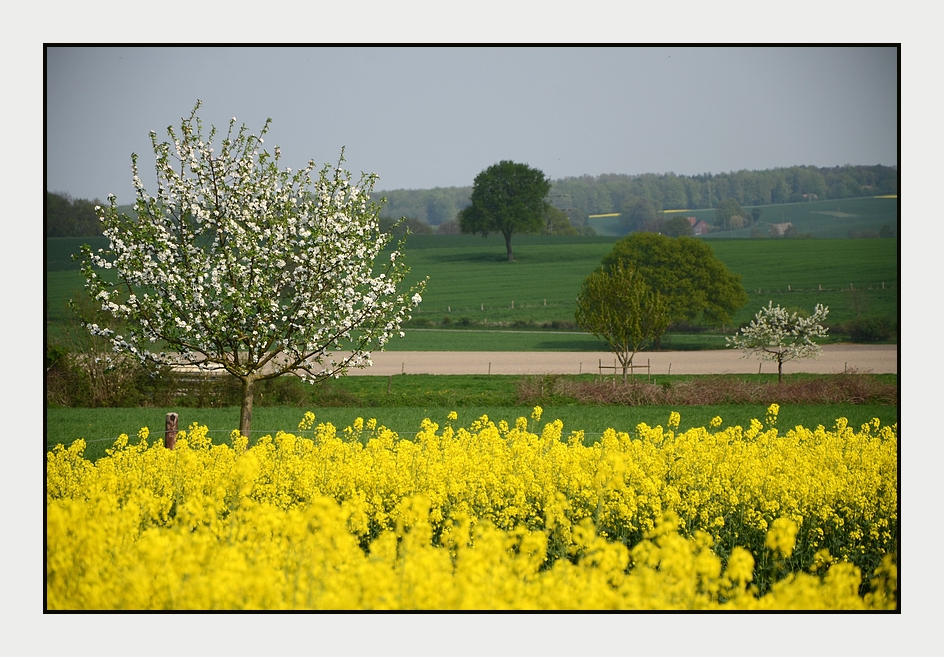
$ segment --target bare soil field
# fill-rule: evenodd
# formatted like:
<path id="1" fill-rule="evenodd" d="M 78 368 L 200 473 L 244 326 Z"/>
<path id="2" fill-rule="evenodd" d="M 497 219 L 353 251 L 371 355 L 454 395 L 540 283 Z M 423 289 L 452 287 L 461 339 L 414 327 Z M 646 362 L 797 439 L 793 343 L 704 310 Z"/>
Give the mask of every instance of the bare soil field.
<path id="1" fill-rule="evenodd" d="M 375 352 L 372 356 L 373 366 L 365 369 L 350 369 L 348 375 L 384 376 L 403 373 L 414 374 L 482 374 L 527 375 L 597 373 L 600 366 L 612 368 L 615 363 L 613 354 L 605 352 L 453 352 L 398 351 L 394 352 Z M 634 359 L 634 366 L 648 366 L 650 375 L 692 374 L 777 373 L 777 362 L 763 361 L 755 357 L 743 358 L 743 352 L 731 350 L 655 352 L 639 352 Z M 867 345 L 839 344 L 824 346 L 820 358 L 791 361 L 784 364 L 784 374 L 799 373 L 838 374 L 849 369 L 875 374 L 898 373 L 898 345 Z M 636 368 L 636 375 L 646 376 L 647 370 Z M 604 369 L 603 373 L 612 375 L 613 369 Z"/>

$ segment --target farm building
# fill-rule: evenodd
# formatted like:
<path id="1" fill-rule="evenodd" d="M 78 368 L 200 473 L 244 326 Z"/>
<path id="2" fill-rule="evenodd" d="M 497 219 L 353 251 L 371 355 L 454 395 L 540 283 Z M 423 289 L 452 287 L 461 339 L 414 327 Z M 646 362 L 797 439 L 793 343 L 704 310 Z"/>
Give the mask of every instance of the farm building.
<path id="1" fill-rule="evenodd" d="M 696 217 L 690 216 L 686 217 L 693 229 L 693 234 L 697 236 L 706 234 L 709 230 L 709 225 L 702 220 L 698 220 Z"/>

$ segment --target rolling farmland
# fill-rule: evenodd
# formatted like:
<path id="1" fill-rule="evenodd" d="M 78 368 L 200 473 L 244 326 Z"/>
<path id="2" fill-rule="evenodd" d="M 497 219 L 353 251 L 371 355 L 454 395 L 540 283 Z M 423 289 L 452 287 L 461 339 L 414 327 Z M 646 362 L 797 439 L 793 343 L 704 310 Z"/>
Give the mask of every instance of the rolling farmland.
<path id="1" fill-rule="evenodd" d="M 619 238 L 603 237 L 514 236 L 515 262 L 507 262 L 501 236 L 435 235 L 412 235 L 404 252 L 411 271 L 408 282 L 430 277 L 423 302 L 411 325 L 413 329 L 444 328 L 560 329 L 574 331 L 574 302 L 584 278 L 594 270 Z M 733 318 L 738 325 L 749 321 L 757 310 L 768 302 L 809 310 L 818 302 L 830 307 L 829 323 L 834 325 L 859 317 L 898 317 L 899 270 L 898 239 L 712 239 L 710 243 L 717 257 L 741 277 L 750 300 Z M 104 238 L 58 238 L 46 240 L 46 285 L 47 319 L 51 334 L 69 317 L 68 299 L 81 292 L 83 281 L 71 256 L 85 242 L 96 248 L 106 244 Z M 433 334 L 414 330 L 394 348 L 410 349 Z M 558 333 L 561 348 L 574 349 L 577 342 L 587 342 L 587 348 L 597 348 L 596 341 Z M 876 199 L 851 199 L 840 204 L 851 211 L 875 203 Z M 799 216 L 797 206 L 784 206 L 784 212 Z M 887 215 L 875 214 L 875 222 L 887 222 Z M 494 348 L 501 349 L 501 338 L 496 332 Z M 823 202 L 800 205 L 824 208 Z M 441 343 L 446 336 L 434 338 Z"/>

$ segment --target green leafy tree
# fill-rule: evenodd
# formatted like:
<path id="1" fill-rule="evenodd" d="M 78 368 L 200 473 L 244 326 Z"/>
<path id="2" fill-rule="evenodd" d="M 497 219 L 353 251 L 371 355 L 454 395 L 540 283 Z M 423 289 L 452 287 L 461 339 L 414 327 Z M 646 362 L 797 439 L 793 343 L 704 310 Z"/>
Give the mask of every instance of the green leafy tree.
<path id="1" fill-rule="evenodd" d="M 631 370 L 633 356 L 649 344 L 658 340 L 666 330 L 669 320 L 667 304 L 660 294 L 651 290 L 636 270 L 618 263 L 610 270 L 600 269 L 591 274 L 583 283 L 577 299 L 575 318 L 577 324 L 606 342 L 622 367 L 623 381 L 627 381 L 627 372 Z"/>
<path id="2" fill-rule="evenodd" d="M 747 214 L 735 199 L 730 198 L 721 202 L 715 210 L 715 225 L 720 227 L 725 230 L 731 229 L 731 221 L 733 217 L 742 217 L 741 225 L 743 226 L 743 219 Z"/>
<path id="3" fill-rule="evenodd" d="M 454 201 L 449 196 L 446 190 L 439 188 L 429 191 L 426 201 L 426 223 L 431 226 L 435 226 L 447 221 L 455 219 L 457 215 L 458 210 Z"/>
<path id="4" fill-rule="evenodd" d="M 542 233 L 548 235 L 578 235 L 579 233 L 576 227 L 572 225 L 570 220 L 565 212 L 559 209 L 549 205 L 544 216 L 544 226 Z"/>
<path id="5" fill-rule="evenodd" d="M 661 233 L 670 237 L 693 236 L 693 227 L 686 216 L 676 215 L 664 221 L 661 228 Z"/>
<path id="6" fill-rule="evenodd" d="M 128 352 L 148 363 L 228 372 L 241 382 L 240 432 L 250 435 L 254 382 L 292 373 L 309 382 L 342 375 L 351 367 L 368 367 L 372 348 L 382 349 L 421 300 L 422 282 L 406 293 L 398 289 L 408 271 L 402 259 L 402 246 L 378 261 L 389 237 L 379 230 L 379 205 L 369 201 L 376 176 L 367 173 L 355 184 L 340 163 L 315 172 L 313 160 L 299 171 L 279 167 L 280 149 L 260 151 L 269 121 L 258 136 L 247 133 L 245 124 L 236 131 L 234 118 L 224 139 L 214 149 L 215 127 L 205 137 L 197 113 L 199 100 L 189 118 L 181 120 L 179 135 L 169 126 L 170 142 L 158 143 L 156 133 L 151 132 L 158 184 L 156 197 L 147 193 L 138 174 L 137 155 L 131 155 L 136 199 L 133 219 L 119 212 L 114 194 L 109 196 L 110 208 L 96 208 L 111 246 L 94 252 L 86 245 L 82 270 L 93 298 L 114 318 L 127 321 L 127 330 L 119 332 L 93 323 L 87 327 L 93 335 L 107 336 L 115 352 Z"/>
<path id="7" fill-rule="evenodd" d="M 58 193 L 45 191 L 45 231 L 47 237 L 80 237 L 101 235 L 101 226 L 94 208 L 100 201 L 96 198 L 93 202 L 86 199 L 73 199 L 68 193 Z"/>
<path id="8" fill-rule="evenodd" d="M 662 196 L 662 205 L 666 210 L 673 209 L 682 209 L 688 207 L 685 186 L 682 180 L 673 173 L 669 173 L 659 178 Z"/>
<path id="9" fill-rule="evenodd" d="M 463 233 L 488 235 L 496 232 L 504 235 L 509 262 L 514 260 L 511 241 L 514 234 L 540 233 L 545 224 L 545 212 L 548 206 L 547 198 L 552 184 L 542 171 L 520 163 L 504 160 L 484 170 L 476 176 L 470 200 L 471 204 L 459 213 L 460 227 Z"/>
<path id="10" fill-rule="evenodd" d="M 404 217 L 400 219 L 395 219 L 387 217 L 380 217 L 380 228 L 381 232 L 390 234 L 395 237 L 401 237 L 407 234 L 432 234 L 433 230 L 431 226 L 425 222 L 415 218 Z"/>
<path id="11" fill-rule="evenodd" d="M 646 197 L 634 196 L 627 198 L 620 215 L 620 227 L 627 233 L 656 225 L 659 213 L 654 202 Z"/>
<path id="12" fill-rule="evenodd" d="M 715 324 L 730 324 L 734 313 L 747 303 L 748 298 L 741 282 L 741 276 L 732 272 L 716 257 L 708 244 L 693 237 L 670 237 L 653 233 L 635 233 L 617 242 L 612 250 L 601 262 L 609 270 L 618 264 L 634 268 L 652 290 L 661 294 L 668 304 L 670 321 Z"/>
<path id="13" fill-rule="evenodd" d="M 828 307 L 818 303 L 812 316 L 805 317 L 798 313 L 776 306 L 769 302 L 768 306 L 760 309 L 750 324 L 742 328 L 735 336 L 726 338 L 729 347 L 745 350 L 745 357 L 759 355 L 762 360 L 776 361 L 778 365 L 778 382 L 782 382 L 783 363 L 794 359 L 819 357 L 822 348 L 814 342 L 814 338 L 825 337 L 828 330 L 822 324 L 828 314 Z"/>

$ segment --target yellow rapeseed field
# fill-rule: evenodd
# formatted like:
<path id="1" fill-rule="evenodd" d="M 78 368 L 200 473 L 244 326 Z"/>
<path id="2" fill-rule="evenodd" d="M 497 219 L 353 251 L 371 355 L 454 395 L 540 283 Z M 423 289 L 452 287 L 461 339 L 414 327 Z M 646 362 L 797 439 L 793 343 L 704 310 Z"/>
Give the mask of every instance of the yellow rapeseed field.
<path id="1" fill-rule="evenodd" d="M 137 609 L 568 610 L 806 609 L 879 610 L 896 609 L 898 512 L 897 425 L 881 426 L 877 419 L 855 430 L 840 418 L 833 428 L 777 427 L 778 406 L 772 404 L 764 421 L 754 420 L 749 427 L 726 426 L 719 416 L 707 426 L 679 432 L 680 415 L 672 412 L 665 427 L 640 424 L 632 434 L 608 430 L 597 443 L 586 445 L 579 430 L 564 436 L 561 421 L 541 423 L 542 409 L 511 424 L 482 416 L 462 427 L 452 412 L 441 426 L 428 418 L 410 439 L 398 436 L 371 418 L 341 430 L 306 413 L 296 432 L 264 437 L 252 447 L 235 431 L 226 445 L 212 445 L 206 427 L 193 424 L 169 451 L 142 429 L 135 444 L 123 435 L 105 457 L 93 463 L 83 458 L 83 441 L 48 453 L 46 477 L 46 603 L 49 610 Z"/>

